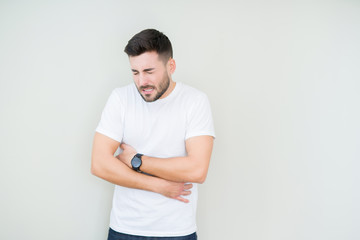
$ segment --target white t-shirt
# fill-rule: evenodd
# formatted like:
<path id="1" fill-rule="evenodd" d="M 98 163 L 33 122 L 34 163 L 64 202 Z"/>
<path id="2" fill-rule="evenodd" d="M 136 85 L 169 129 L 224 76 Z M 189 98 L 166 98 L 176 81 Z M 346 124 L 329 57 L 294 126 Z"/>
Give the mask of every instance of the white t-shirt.
<path id="1" fill-rule="evenodd" d="M 173 91 L 166 97 L 153 102 L 145 102 L 137 90 L 134 83 L 121 88 L 114 89 L 109 98 L 103 111 L 101 119 L 96 131 L 109 137 L 119 142 L 123 142 L 132 146 L 140 153 L 149 156 L 163 158 L 186 156 L 185 140 L 191 137 L 203 135 L 215 136 L 210 106 L 207 96 L 194 88 L 178 82 Z M 110 220 L 110 226 L 113 230 L 127 234 L 147 236 L 181 236 L 190 234 L 196 231 L 197 184 L 194 184 L 191 195 L 187 197 L 190 202 L 185 203 L 169 198 L 157 193 L 141 190 L 128 188 L 116 185 L 113 198 L 113 203 Z"/>

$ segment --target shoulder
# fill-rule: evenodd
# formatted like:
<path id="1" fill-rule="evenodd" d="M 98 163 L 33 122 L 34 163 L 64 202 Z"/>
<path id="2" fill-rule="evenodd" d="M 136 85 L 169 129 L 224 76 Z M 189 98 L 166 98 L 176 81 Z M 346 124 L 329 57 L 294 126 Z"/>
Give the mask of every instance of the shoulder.
<path id="1" fill-rule="evenodd" d="M 130 98 L 136 93 L 136 88 L 134 84 L 128 84 L 128 85 L 121 87 L 113 89 L 110 95 L 110 99 L 112 99 L 116 101 L 123 102 L 123 103 L 127 101 Z"/>
<path id="2" fill-rule="evenodd" d="M 208 98 L 206 94 L 202 91 L 198 89 L 188 85 L 181 83 L 179 85 L 179 92 L 177 100 L 177 102 L 181 108 L 185 111 L 187 116 L 191 116 L 197 112 L 207 109 L 210 109 L 210 103 Z"/>
<path id="3" fill-rule="evenodd" d="M 120 98 L 124 98 L 125 96 L 125 99 L 127 95 L 132 93 L 131 92 L 134 90 L 134 84 L 128 84 L 128 85 L 121 87 L 113 89 L 112 93 L 110 94 L 116 96 Z"/>
<path id="4" fill-rule="evenodd" d="M 184 98 L 189 100 L 190 101 L 200 100 L 203 99 L 207 99 L 207 95 L 202 91 L 198 89 L 183 83 L 178 83 L 180 86 L 180 95 Z"/>

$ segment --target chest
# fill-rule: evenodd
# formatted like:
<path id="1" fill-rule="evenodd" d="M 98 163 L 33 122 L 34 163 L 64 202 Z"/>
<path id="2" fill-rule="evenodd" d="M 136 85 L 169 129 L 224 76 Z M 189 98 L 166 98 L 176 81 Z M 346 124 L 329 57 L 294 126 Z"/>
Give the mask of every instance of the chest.
<path id="1" fill-rule="evenodd" d="M 185 155 L 186 114 L 186 110 L 178 106 L 163 105 L 154 107 L 144 106 L 138 106 L 130 108 L 127 108 L 124 121 L 124 132 L 123 141 L 132 146 L 139 152 L 153 156 L 164 157 L 169 157 L 175 155 Z"/>

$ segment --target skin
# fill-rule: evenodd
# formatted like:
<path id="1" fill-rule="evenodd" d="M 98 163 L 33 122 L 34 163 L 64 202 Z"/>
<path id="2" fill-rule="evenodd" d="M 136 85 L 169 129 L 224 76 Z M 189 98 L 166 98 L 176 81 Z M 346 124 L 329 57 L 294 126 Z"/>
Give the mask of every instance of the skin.
<path id="1" fill-rule="evenodd" d="M 131 165 L 131 160 L 137 152 L 133 147 L 124 143 L 120 143 L 100 133 L 96 133 L 94 139 L 92 157 L 92 165 L 91 170 L 93 174 L 108 181 L 121 186 L 145 190 L 155 192 L 174 199 L 187 203 L 189 201 L 183 197 L 191 194 L 192 184 L 187 182 L 202 183 L 205 181 L 207 173 L 213 145 L 213 137 L 209 136 L 199 136 L 190 138 L 186 140 L 186 146 L 187 156 L 183 157 L 166 158 L 166 159 L 143 156 L 141 170 L 154 176 L 145 175 L 132 170 Z M 150 102 L 165 98 L 172 92 L 176 85 L 171 76 L 174 72 L 176 68 L 175 60 L 171 58 L 166 61 L 160 58 L 156 52 L 146 52 L 138 56 L 133 56 L 129 57 L 134 82 L 139 92 L 145 101 Z M 121 154 L 114 158 L 114 154 L 119 145 L 124 150 Z"/>
<path id="2" fill-rule="evenodd" d="M 183 157 L 165 158 L 158 158 L 146 156 L 142 156 L 142 164 L 140 168 L 142 171 L 170 181 L 181 182 L 186 182 L 203 183 L 206 178 L 210 160 L 213 144 L 213 136 L 198 136 L 190 138 L 185 142 L 186 146 L 187 156 Z M 130 168 L 131 168 L 131 160 L 137 152 L 134 148 L 129 145 L 122 143 L 120 146 L 123 152 L 116 157 Z"/>
<path id="3" fill-rule="evenodd" d="M 165 63 L 163 59 L 159 58 L 158 54 L 154 51 L 150 52 L 146 52 L 138 56 L 130 56 L 129 59 L 133 76 L 134 82 L 140 94 L 144 100 L 148 102 L 152 102 L 166 97 L 170 94 L 175 87 L 176 83 L 172 80 L 171 76 L 174 72 L 176 68 L 175 60 L 171 58 Z"/>
<path id="4" fill-rule="evenodd" d="M 134 171 L 114 156 L 115 151 L 119 148 L 120 143 L 100 133 L 95 133 L 93 145 L 91 169 L 92 174 L 114 184 L 130 188 L 140 189 L 150 191 L 161 194 L 167 197 L 187 203 L 188 201 L 184 196 L 191 194 L 192 184 L 187 184 L 183 182 L 178 182 L 170 181 L 156 177 L 148 176 Z"/>

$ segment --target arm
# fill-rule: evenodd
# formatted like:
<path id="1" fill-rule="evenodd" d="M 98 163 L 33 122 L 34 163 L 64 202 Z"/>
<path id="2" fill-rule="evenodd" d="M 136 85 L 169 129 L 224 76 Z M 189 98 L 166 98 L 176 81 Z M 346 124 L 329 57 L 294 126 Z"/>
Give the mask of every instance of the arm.
<path id="1" fill-rule="evenodd" d="M 203 183 L 205 180 L 207 175 L 213 144 L 213 136 L 200 136 L 192 137 L 186 140 L 186 146 L 187 156 L 183 157 L 165 158 L 158 158 L 146 156 L 142 157 L 141 171 L 172 181 L 179 182 L 186 182 Z M 125 144 L 121 144 L 121 147 L 124 151 L 117 157 L 123 162 L 131 168 L 131 160 L 137 151 L 130 146 Z"/>
<path id="2" fill-rule="evenodd" d="M 100 133 L 96 133 L 94 138 L 92 154 L 92 159 L 91 170 L 92 174 L 112 183 L 122 186 L 132 188 L 140 189 L 155 192 L 163 195 L 167 197 L 176 199 L 180 201 L 187 202 L 189 201 L 182 197 L 191 193 L 189 190 L 192 186 L 191 184 L 178 183 L 165 180 L 160 178 L 148 176 L 143 174 L 138 173 L 129 168 L 123 163 L 113 156 L 120 143 Z"/>

